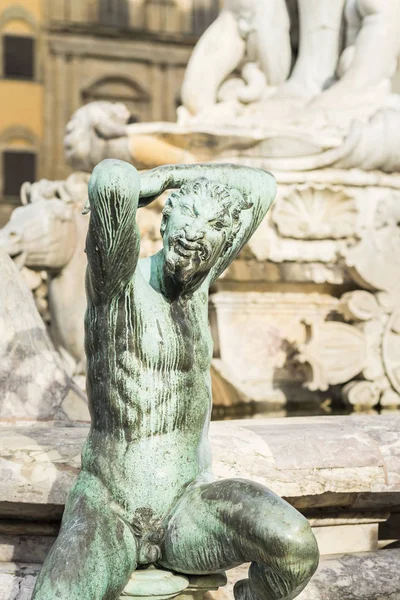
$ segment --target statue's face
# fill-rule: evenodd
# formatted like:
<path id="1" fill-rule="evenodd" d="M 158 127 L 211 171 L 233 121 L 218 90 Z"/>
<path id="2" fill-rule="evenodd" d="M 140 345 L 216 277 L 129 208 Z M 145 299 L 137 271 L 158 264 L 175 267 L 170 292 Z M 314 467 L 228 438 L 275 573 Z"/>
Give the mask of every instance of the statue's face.
<path id="1" fill-rule="evenodd" d="M 229 209 L 220 205 L 214 200 L 209 200 L 203 196 L 187 195 L 180 198 L 170 213 L 163 236 L 164 246 L 165 263 L 169 274 L 183 282 L 187 282 L 195 275 L 207 274 L 214 265 L 223 252 L 232 230 L 232 219 Z"/>

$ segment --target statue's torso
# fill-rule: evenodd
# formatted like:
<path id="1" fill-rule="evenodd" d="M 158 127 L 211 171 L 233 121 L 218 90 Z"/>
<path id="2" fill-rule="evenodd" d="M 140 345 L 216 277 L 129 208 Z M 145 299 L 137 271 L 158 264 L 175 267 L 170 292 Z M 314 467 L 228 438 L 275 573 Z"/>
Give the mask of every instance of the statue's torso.
<path id="1" fill-rule="evenodd" d="M 89 306 L 86 319 L 86 327 L 88 362 L 88 389 L 92 414 L 92 429 L 83 454 L 83 467 L 100 476 L 114 496 L 131 511 L 141 507 L 150 507 L 159 517 L 189 483 L 208 470 L 211 463 L 207 435 L 211 406 L 210 366 L 212 354 L 212 341 L 208 323 L 208 293 L 200 290 L 188 298 L 168 302 L 161 293 L 154 290 L 142 275 L 137 275 L 122 297 L 97 307 Z"/>

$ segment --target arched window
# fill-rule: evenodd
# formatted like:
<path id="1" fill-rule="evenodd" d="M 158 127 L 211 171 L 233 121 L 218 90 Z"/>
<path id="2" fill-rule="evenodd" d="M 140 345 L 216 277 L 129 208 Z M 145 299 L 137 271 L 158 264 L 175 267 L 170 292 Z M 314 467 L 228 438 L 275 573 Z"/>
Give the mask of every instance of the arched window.
<path id="1" fill-rule="evenodd" d="M 0 139 L 0 227 L 2 227 L 8 219 L 11 212 L 15 206 L 20 204 L 20 189 L 22 184 L 26 181 L 34 182 L 37 178 L 37 169 L 39 153 L 39 141 L 33 133 L 24 127 L 20 127 L 16 126 L 8 129 L 1 133 Z"/>
<path id="2" fill-rule="evenodd" d="M 117 76 L 109 76 L 98 80 L 82 91 L 82 99 L 84 103 L 95 101 L 100 101 L 121 102 L 127 106 L 131 113 L 133 120 L 139 121 L 148 119 L 149 103 L 150 99 L 148 94 L 144 91 L 142 87 L 129 79 Z"/>
<path id="3" fill-rule="evenodd" d="M 38 78 L 37 67 L 37 44 L 38 26 L 33 16 L 22 7 L 17 5 L 9 7 L 0 14 L 0 77 L 7 79 L 15 79 L 34 80 Z"/>

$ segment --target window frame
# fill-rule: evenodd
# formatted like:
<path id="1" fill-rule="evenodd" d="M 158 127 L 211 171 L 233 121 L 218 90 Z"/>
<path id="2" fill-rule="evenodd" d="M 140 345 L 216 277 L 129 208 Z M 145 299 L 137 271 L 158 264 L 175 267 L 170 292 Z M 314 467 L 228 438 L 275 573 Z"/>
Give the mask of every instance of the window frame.
<path id="1" fill-rule="evenodd" d="M 98 21 L 100 25 L 104 27 L 123 28 L 129 28 L 130 12 L 129 2 L 126 0 L 99 0 L 98 5 Z"/>
<path id="2" fill-rule="evenodd" d="M 42 83 L 43 73 L 43 68 L 41 58 L 43 51 L 43 44 L 44 42 L 39 25 L 36 19 L 29 10 L 17 4 L 6 7 L 0 14 L 0 79 L 4 79 L 3 66 L 4 61 L 3 56 L 3 36 L 28 37 L 33 39 L 33 69 L 34 73 L 32 79 L 18 78 L 7 77 L 6 81 L 17 81 L 37 83 Z M 24 32 L 19 33 L 9 28 L 9 24 L 13 22 L 21 22 L 24 26 Z"/>
<path id="3" fill-rule="evenodd" d="M 37 180 L 39 163 L 39 154 L 35 148 L 18 148 L 11 146 L 2 148 L 0 154 L 1 166 L 0 166 L 2 175 L 1 182 L 0 197 L 3 204 L 20 198 L 20 189 L 22 184 L 26 181 L 31 180 L 32 183 Z M 12 194 L 6 193 L 6 178 L 8 170 L 6 166 L 6 158 L 7 154 L 20 155 L 28 155 L 33 157 L 33 170 L 32 177 L 25 176 L 20 185 L 17 194 Z"/>
<path id="4" fill-rule="evenodd" d="M 37 81 L 36 70 L 36 59 L 37 47 L 36 49 L 37 41 L 34 35 L 23 35 L 8 33 L 7 31 L 1 34 L 1 50 L 2 64 L 1 66 L 3 79 L 10 80 L 25 81 L 32 82 Z M 31 42 L 31 76 L 26 75 L 10 74 L 6 74 L 6 67 L 7 55 L 6 42 L 7 38 L 15 40 L 22 39 Z"/>

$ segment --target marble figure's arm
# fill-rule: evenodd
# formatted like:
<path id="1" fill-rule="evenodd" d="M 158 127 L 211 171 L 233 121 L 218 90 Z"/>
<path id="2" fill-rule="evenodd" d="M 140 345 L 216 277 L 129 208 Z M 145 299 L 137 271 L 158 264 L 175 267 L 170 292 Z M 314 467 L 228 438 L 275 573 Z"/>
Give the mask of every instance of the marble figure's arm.
<path id="1" fill-rule="evenodd" d="M 140 244 L 140 235 L 136 221 L 140 184 L 139 175 L 133 166 L 123 161 L 111 159 L 107 159 L 98 164 L 93 171 L 89 184 L 89 199 L 90 219 L 86 243 L 86 251 L 88 260 L 87 277 L 86 282 L 88 295 L 95 304 L 107 301 L 120 294 L 133 277 L 139 256 Z"/>

